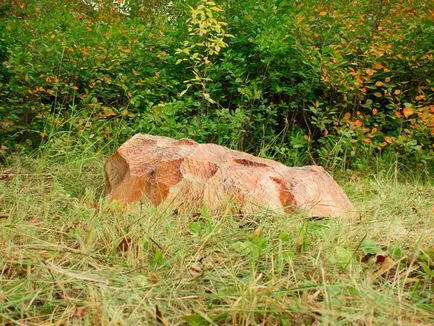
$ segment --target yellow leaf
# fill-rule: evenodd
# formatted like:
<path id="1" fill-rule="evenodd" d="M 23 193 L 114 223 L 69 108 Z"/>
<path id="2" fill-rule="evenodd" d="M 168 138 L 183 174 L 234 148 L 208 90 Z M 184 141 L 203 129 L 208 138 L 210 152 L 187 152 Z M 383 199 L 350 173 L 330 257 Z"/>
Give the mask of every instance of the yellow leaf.
<path id="1" fill-rule="evenodd" d="M 377 71 L 369 68 L 368 68 L 364 71 L 370 76 L 375 75 L 373 74 Z"/>
<path id="2" fill-rule="evenodd" d="M 187 88 L 178 94 L 179 97 L 181 97 L 188 91 L 191 86 L 191 84 L 187 84 Z"/>
<path id="3" fill-rule="evenodd" d="M 401 91 L 400 90 L 396 90 L 395 89 L 394 94 L 397 95 L 401 94 Z"/>
<path id="4" fill-rule="evenodd" d="M 394 267 L 396 263 L 390 258 L 389 257 L 385 257 L 385 259 L 379 270 L 374 273 L 371 277 L 371 280 L 374 280 L 383 275 L 389 271 Z"/>
<path id="5" fill-rule="evenodd" d="M 403 113 L 406 118 L 407 118 L 413 114 L 414 112 L 412 108 L 408 107 L 407 107 L 403 109 Z"/>
<path id="6" fill-rule="evenodd" d="M 322 17 L 327 15 L 329 13 L 326 11 L 322 11 L 318 14 L 321 16 L 322 16 Z"/>
<path id="7" fill-rule="evenodd" d="M 384 84 L 380 81 L 377 81 L 375 84 L 375 86 L 380 87 Z"/>
<path id="8" fill-rule="evenodd" d="M 299 23 L 303 21 L 305 17 L 303 16 L 297 16 L 296 21 Z"/>
<path id="9" fill-rule="evenodd" d="M 209 93 L 203 93 L 203 95 L 206 101 L 208 101 L 208 102 L 213 104 L 216 103 L 216 102 L 211 98 Z"/>
<path id="10" fill-rule="evenodd" d="M 390 79 L 392 78 L 388 77 L 386 79 L 385 77 L 385 82 L 388 83 L 392 80 Z"/>

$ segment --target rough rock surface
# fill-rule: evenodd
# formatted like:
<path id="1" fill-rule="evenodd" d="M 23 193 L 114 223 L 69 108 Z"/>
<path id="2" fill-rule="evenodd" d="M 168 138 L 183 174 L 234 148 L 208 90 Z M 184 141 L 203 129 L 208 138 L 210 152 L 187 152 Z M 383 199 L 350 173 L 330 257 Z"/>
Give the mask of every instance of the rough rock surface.
<path id="1" fill-rule="evenodd" d="M 271 210 L 281 213 L 289 213 L 298 209 L 310 216 L 319 216 L 352 217 L 354 212 L 352 205 L 342 190 L 325 170 L 320 166 L 288 167 L 278 162 L 261 158 L 213 144 L 199 144 L 189 139 L 176 140 L 167 137 L 137 134 L 122 145 L 105 163 L 106 192 L 109 200 L 116 200 L 126 203 L 146 199 L 156 206 L 167 205 L 178 208 L 190 208 L 200 207 L 206 204 L 211 211 L 218 211 L 236 207 L 237 212 L 248 214 L 264 210 Z"/>

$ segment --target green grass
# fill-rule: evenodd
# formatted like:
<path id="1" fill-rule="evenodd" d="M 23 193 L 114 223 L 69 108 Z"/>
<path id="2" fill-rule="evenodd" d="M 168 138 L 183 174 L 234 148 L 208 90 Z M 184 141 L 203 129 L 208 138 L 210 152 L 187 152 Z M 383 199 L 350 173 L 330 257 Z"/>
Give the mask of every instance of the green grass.
<path id="1" fill-rule="evenodd" d="M 73 146 L 63 151 L 46 150 L 37 157 L 16 157 L 3 169 L 0 184 L 0 324 L 37 325 L 43 324 L 134 325 L 144 324 L 235 325 L 274 325 L 325 324 L 392 325 L 430 324 L 434 322 L 433 287 L 434 224 L 433 220 L 433 186 L 415 179 L 403 182 L 391 172 L 381 171 L 369 176 L 347 174 L 337 178 L 361 214 L 360 220 L 351 222 L 330 219 L 310 220 L 299 214 L 288 216 L 259 215 L 254 217 L 212 216 L 204 208 L 200 213 L 179 215 L 168 209 L 155 209 L 143 203 L 126 212 L 104 201 L 102 168 L 104 156 L 82 148 Z"/>

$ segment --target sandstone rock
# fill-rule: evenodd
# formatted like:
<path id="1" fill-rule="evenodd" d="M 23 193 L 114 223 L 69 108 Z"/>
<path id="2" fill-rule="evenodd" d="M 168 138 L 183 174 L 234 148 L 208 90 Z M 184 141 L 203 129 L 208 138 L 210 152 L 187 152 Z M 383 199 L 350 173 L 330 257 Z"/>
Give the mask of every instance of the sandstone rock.
<path id="1" fill-rule="evenodd" d="M 353 216 L 353 207 L 345 194 L 328 173 L 321 166 L 288 167 L 278 162 L 261 158 L 213 144 L 199 144 L 189 139 L 175 140 L 167 137 L 137 134 L 121 146 L 105 163 L 106 192 L 109 200 L 116 200 L 126 203 L 139 201 L 143 199 L 150 201 L 154 206 L 167 205 L 178 208 L 193 209 L 206 205 L 213 212 L 233 207 L 244 215 L 264 210 L 270 210 L 280 213 L 289 213 L 299 209 L 309 216 L 326 217 L 324 216 L 347 217 Z"/>

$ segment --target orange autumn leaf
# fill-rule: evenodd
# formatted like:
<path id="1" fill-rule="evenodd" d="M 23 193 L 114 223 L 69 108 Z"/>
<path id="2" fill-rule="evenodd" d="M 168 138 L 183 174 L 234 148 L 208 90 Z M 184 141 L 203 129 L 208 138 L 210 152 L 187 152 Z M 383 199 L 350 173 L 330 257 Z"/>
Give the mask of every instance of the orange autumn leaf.
<path id="1" fill-rule="evenodd" d="M 386 77 L 385 80 L 386 83 L 388 83 L 392 80 L 391 79 L 390 77 Z"/>
<path id="2" fill-rule="evenodd" d="M 383 85 L 384 84 L 380 81 L 377 81 L 375 84 L 375 86 L 379 87 Z"/>
<path id="3" fill-rule="evenodd" d="M 381 266 L 378 271 L 377 271 L 369 278 L 372 280 L 374 280 L 385 274 L 391 270 L 396 264 L 392 259 L 387 256 L 386 256 L 380 260 L 379 260 L 377 256 L 377 263 L 381 263 Z"/>
<path id="4" fill-rule="evenodd" d="M 401 91 L 400 90 L 396 90 L 395 89 L 394 94 L 397 95 L 401 94 Z"/>
<path id="5" fill-rule="evenodd" d="M 383 65 L 379 63 L 378 63 L 373 67 L 376 69 L 382 69 L 383 67 Z"/>
<path id="6" fill-rule="evenodd" d="M 359 120 L 355 120 L 357 121 L 354 121 L 350 124 L 354 127 L 360 127 L 362 126 L 362 122 Z"/>
<path id="7" fill-rule="evenodd" d="M 326 11 L 321 11 L 319 14 L 321 17 L 325 16 L 329 13 Z"/>
<path id="8" fill-rule="evenodd" d="M 371 144 L 372 142 L 373 141 L 369 138 L 365 138 L 364 141 L 366 144 Z"/>
<path id="9" fill-rule="evenodd" d="M 414 112 L 414 110 L 413 109 L 409 107 L 405 107 L 403 110 L 403 115 L 404 113 L 405 118 L 407 118 L 413 114 Z"/>
<path id="10" fill-rule="evenodd" d="M 384 139 L 386 143 L 392 144 L 393 141 L 391 137 L 389 136 L 385 136 Z"/>
<path id="11" fill-rule="evenodd" d="M 375 74 L 376 70 L 369 68 L 368 68 L 364 71 L 370 76 L 371 76 Z"/>
<path id="12" fill-rule="evenodd" d="M 296 22 L 297 21 L 299 23 L 303 21 L 305 18 L 304 16 L 297 16 Z"/>
<path id="13" fill-rule="evenodd" d="M 373 110 L 372 108 L 372 114 L 375 115 L 378 113 L 378 110 L 374 108 Z"/>

